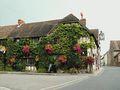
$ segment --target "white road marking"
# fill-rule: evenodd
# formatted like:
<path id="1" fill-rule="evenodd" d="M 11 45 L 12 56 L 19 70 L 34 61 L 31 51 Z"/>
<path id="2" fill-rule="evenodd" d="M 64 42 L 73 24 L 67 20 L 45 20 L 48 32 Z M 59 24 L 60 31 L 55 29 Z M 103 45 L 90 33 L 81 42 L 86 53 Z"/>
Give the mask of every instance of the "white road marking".
<path id="1" fill-rule="evenodd" d="M 87 77 L 83 77 L 79 79 L 77 79 L 70 81 L 60 84 L 49 87 L 43 88 L 39 90 L 56 90 L 70 85 L 80 82 L 89 78 L 89 76 L 85 76 Z"/>

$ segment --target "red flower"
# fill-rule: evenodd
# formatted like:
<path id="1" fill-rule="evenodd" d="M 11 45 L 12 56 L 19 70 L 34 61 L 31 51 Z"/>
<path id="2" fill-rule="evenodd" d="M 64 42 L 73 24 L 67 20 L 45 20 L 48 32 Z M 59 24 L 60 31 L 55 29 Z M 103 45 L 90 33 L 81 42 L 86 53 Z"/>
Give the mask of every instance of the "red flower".
<path id="1" fill-rule="evenodd" d="M 9 59 L 9 64 L 13 65 L 11 64 L 15 63 L 16 59 L 16 55 L 14 53 Z"/>
<path id="2" fill-rule="evenodd" d="M 90 56 L 88 57 L 87 58 L 87 64 L 93 64 L 94 62 L 94 58 Z"/>
<path id="3" fill-rule="evenodd" d="M 26 55 L 28 55 L 30 52 L 30 47 L 28 45 L 24 45 L 22 48 L 22 52 Z"/>
<path id="4" fill-rule="evenodd" d="M 67 56 L 63 55 L 59 55 L 58 57 L 58 61 L 62 63 L 65 63 L 67 60 Z"/>
<path id="5" fill-rule="evenodd" d="M 73 50 L 77 53 L 81 53 L 81 51 L 80 44 L 75 44 L 73 48 Z"/>
<path id="6" fill-rule="evenodd" d="M 45 44 L 45 50 L 48 54 L 52 54 L 53 52 L 53 48 L 51 44 L 47 44 L 46 46 Z"/>

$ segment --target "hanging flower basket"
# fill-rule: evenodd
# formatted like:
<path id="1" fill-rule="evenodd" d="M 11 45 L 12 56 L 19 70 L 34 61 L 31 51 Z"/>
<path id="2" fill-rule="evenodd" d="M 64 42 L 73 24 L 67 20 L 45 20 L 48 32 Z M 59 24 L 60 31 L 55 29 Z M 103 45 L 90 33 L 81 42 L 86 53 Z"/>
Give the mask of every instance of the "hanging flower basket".
<path id="1" fill-rule="evenodd" d="M 65 63 L 67 60 L 67 56 L 65 55 L 59 55 L 58 57 L 58 61 L 62 63 Z"/>
<path id="2" fill-rule="evenodd" d="M 75 44 L 73 48 L 73 50 L 77 53 L 81 53 L 81 51 L 80 44 Z"/>
<path id="3" fill-rule="evenodd" d="M 86 60 L 87 64 L 88 64 L 92 65 L 94 62 L 94 58 L 92 56 L 88 56 Z"/>
<path id="4" fill-rule="evenodd" d="M 25 45 L 22 47 L 22 51 L 25 56 L 29 55 L 30 51 L 30 49 L 29 45 L 25 44 L 27 45 Z"/>
<path id="5" fill-rule="evenodd" d="M 53 48 L 51 44 L 47 44 L 46 46 L 45 44 L 45 50 L 47 53 L 48 54 L 52 54 L 53 52 Z"/>

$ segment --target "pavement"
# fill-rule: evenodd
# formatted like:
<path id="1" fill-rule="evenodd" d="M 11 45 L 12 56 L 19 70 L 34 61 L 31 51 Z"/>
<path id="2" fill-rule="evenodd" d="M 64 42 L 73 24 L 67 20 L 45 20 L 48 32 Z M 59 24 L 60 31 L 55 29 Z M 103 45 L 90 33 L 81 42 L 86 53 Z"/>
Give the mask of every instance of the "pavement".
<path id="1" fill-rule="evenodd" d="M 11 89 L 4 87 L 0 87 L 0 90 L 11 90 Z"/>
<path id="2" fill-rule="evenodd" d="M 74 74 L 64 73 L 43 73 L 29 72 L 20 72 L 6 71 L 0 71 L 0 74 L 17 74 L 30 75 L 72 75 Z M 91 75 L 96 76 L 98 74 L 102 73 L 104 70 L 105 69 L 101 67 L 100 69 L 95 71 L 92 73 L 77 73 L 80 74 L 85 74 L 83 75 L 87 74 L 85 75 Z M 76 73 L 75 75 L 77 75 Z"/>
<path id="3" fill-rule="evenodd" d="M 92 74 L 65 74 L 48 73 L 41 73 L 25 72 L 0 72 L 0 90 L 56 90 L 61 88 L 64 87 L 77 83 L 81 82 L 91 77 L 92 76 L 96 76 L 101 74 L 104 70 L 102 67 L 100 70 L 95 72 Z"/>

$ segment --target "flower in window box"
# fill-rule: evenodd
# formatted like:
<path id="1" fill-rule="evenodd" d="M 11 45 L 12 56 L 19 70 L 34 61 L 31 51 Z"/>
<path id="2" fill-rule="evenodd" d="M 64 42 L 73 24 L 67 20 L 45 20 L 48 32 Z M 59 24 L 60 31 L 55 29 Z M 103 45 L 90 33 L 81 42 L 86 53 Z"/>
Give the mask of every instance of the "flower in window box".
<path id="1" fill-rule="evenodd" d="M 45 50 L 48 54 L 52 54 L 53 52 L 53 48 L 51 44 L 47 44 L 46 46 L 45 44 Z"/>
<path id="2" fill-rule="evenodd" d="M 81 51 L 80 44 L 75 44 L 73 48 L 73 50 L 77 53 L 81 53 Z"/>
<path id="3" fill-rule="evenodd" d="M 59 55 L 58 57 L 58 61 L 62 63 L 65 63 L 67 60 L 67 56 L 65 55 Z"/>
<path id="4" fill-rule="evenodd" d="M 29 45 L 26 44 L 22 47 L 22 51 L 24 55 L 29 55 L 30 51 L 30 49 Z"/>

